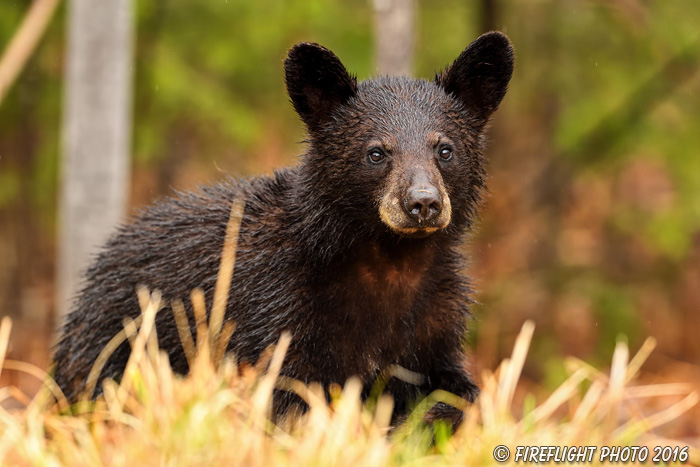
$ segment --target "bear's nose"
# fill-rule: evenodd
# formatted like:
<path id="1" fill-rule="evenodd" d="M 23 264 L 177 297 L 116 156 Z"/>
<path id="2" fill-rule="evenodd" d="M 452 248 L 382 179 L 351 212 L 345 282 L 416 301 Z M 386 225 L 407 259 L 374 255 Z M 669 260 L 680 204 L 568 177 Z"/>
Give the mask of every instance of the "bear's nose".
<path id="1" fill-rule="evenodd" d="M 408 216 L 420 224 L 431 220 L 437 217 L 442 209 L 442 202 L 436 187 L 424 187 L 422 188 L 411 188 L 404 199 L 404 208 Z"/>

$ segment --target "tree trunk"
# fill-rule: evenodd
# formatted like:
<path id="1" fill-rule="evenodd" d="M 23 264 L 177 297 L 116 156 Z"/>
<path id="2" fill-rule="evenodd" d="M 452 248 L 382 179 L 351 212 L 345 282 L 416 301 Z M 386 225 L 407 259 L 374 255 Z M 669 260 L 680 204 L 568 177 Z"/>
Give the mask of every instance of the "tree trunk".
<path id="1" fill-rule="evenodd" d="M 57 310 L 60 318 L 69 310 L 69 303 L 78 290 L 82 273 L 99 246 L 104 242 L 124 213 L 128 194 L 128 179 L 130 164 L 131 125 L 130 121 L 132 64 L 132 8 L 130 0 L 95 1 L 91 0 L 73 0 L 68 3 L 68 27 L 66 81 L 63 122 L 63 146 L 59 227 L 59 242 L 57 280 Z"/>
<path id="2" fill-rule="evenodd" d="M 415 33 L 416 0 L 374 0 L 375 22 L 375 51 L 376 69 L 380 75 L 408 75 L 412 74 Z"/>
<path id="3" fill-rule="evenodd" d="M 499 11 L 498 6 L 496 0 L 481 0 L 481 32 L 483 33 L 499 29 L 498 20 L 499 15 Z"/>

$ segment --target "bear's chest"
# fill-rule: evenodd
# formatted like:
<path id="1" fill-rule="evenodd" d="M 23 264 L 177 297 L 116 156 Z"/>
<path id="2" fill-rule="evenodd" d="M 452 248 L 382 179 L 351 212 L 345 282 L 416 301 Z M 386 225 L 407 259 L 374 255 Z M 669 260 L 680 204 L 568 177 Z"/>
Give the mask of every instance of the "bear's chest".
<path id="1" fill-rule="evenodd" d="M 349 263 L 346 272 L 347 277 L 345 282 L 353 285 L 354 293 L 347 294 L 346 299 L 353 302 L 357 312 L 381 313 L 381 316 L 389 320 L 393 317 L 399 317 L 410 311 L 416 299 L 424 290 L 426 276 L 432 258 L 423 251 L 416 251 L 415 254 L 382 250 L 377 245 L 371 245 L 353 261 Z"/>
<path id="2" fill-rule="evenodd" d="M 323 359 L 344 377 L 355 375 L 370 378 L 389 365 L 403 361 L 414 345 L 416 331 L 426 317 L 425 309 L 429 303 L 431 278 L 430 269 L 434 254 L 417 248 L 411 255 L 400 251 L 383 249 L 376 245 L 367 245 L 347 261 L 328 273 L 326 280 L 317 288 L 314 316 L 318 324 L 315 328 L 324 330 L 313 345 L 324 348 Z"/>
<path id="3" fill-rule="evenodd" d="M 430 282 L 429 272 L 435 255 L 431 250 L 420 245 L 411 248 L 404 245 L 382 246 L 376 243 L 370 243 L 359 248 L 347 259 L 329 272 L 326 291 L 328 300 L 336 308 L 338 316 L 342 316 L 349 320 L 357 319 L 362 324 L 383 323 L 390 326 L 393 320 L 405 320 L 420 298 L 428 291 Z"/>

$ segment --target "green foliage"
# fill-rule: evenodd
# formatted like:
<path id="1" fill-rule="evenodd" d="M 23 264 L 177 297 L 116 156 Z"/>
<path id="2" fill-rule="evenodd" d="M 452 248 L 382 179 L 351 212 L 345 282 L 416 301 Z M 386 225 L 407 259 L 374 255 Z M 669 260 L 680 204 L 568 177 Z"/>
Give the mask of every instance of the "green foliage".
<path id="1" fill-rule="evenodd" d="M 219 152 L 222 145 L 232 147 L 242 153 L 252 151 L 269 138 L 271 119 L 273 128 L 281 128 L 283 132 L 279 137 L 288 149 L 292 136 L 299 135 L 298 124 L 287 101 L 284 85 L 282 66 L 285 51 L 296 41 L 305 40 L 322 42 L 335 50 L 352 69 L 366 76 L 368 72 L 370 11 L 367 2 L 250 2 L 238 0 L 205 4 L 191 1 L 175 5 L 164 2 L 139 2 L 136 56 L 137 69 L 135 113 L 135 152 L 139 160 L 161 162 L 173 151 L 172 142 L 181 127 L 195 127 L 195 137 L 205 153 Z"/>
<path id="2" fill-rule="evenodd" d="M 628 11 L 603 7 L 577 8 L 573 11 L 562 11 L 559 17 L 561 24 L 558 47 L 565 56 L 565 66 L 552 70 L 559 85 L 558 96 L 563 105 L 557 124 L 556 142 L 563 155 L 575 158 L 578 164 L 605 167 L 620 159 L 627 160 L 643 155 L 655 159 L 672 172 L 673 185 L 684 191 L 666 212 L 634 217 L 632 224 L 643 231 L 646 238 L 654 247 L 676 259 L 682 258 L 687 252 L 691 235 L 700 227 L 700 219 L 697 215 L 700 196 L 700 167 L 696 149 L 700 147 L 700 115 L 691 109 L 694 105 L 693 92 L 697 93 L 697 70 L 700 46 L 700 34 L 690 19 L 700 14 L 700 5 L 696 2 L 660 2 L 643 9 Z"/>
<path id="3" fill-rule="evenodd" d="M 19 197 L 28 197 L 28 204 L 39 213 L 40 222 L 46 223 L 50 232 L 55 209 L 55 196 L 57 185 L 57 172 L 59 148 L 60 102 L 62 80 L 63 30 L 63 8 L 58 8 L 54 21 L 48 28 L 37 52 L 28 62 L 23 73 L 0 105 L 0 209 L 18 201 Z M 22 2 L 1 2 L 0 7 L 0 49 L 7 45 L 23 19 L 27 5 Z"/>
<path id="4" fill-rule="evenodd" d="M 13 170 L 9 170 L 0 172 L 0 207 L 4 206 L 17 197 L 19 192 L 19 177 Z"/>
<path id="5" fill-rule="evenodd" d="M 638 315 L 644 292 L 652 286 L 674 311 L 695 302 L 677 297 L 679 280 L 690 265 L 700 234 L 700 114 L 696 108 L 700 91 L 700 34 L 697 27 L 700 5 L 696 0 L 663 2 L 595 2 L 546 0 L 497 3 L 497 25 L 511 37 L 516 49 L 516 68 L 509 92 L 497 114 L 490 157 L 494 188 L 473 248 L 481 308 L 470 343 L 505 356 L 510 346 L 509 338 L 524 319 L 535 316 L 543 331 L 533 351 L 552 382 L 564 378 L 555 365 L 568 336 L 559 335 L 553 320 L 570 295 L 582 298 L 586 305 L 571 314 L 593 320 L 592 347 L 582 347 L 585 358 L 604 358 L 610 354 L 618 333 L 627 333 L 632 343 L 655 329 Z M 365 0 L 312 0 L 300 2 L 229 0 L 206 2 L 135 1 L 133 151 L 135 168 L 159 185 L 147 197 L 203 179 L 220 177 L 219 170 L 236 174 L 263 171 L 292 161 L 302 150 L 303 129 L 286 97 L 283 75 L 284 52 L 297 41 L 316 41 L 332 49 L 360 80 L 374 74 L 372 2 Z M 65 7 L 61 7 L 34 56 L 0 107 L 0 214 L 19 212 L 42 230 L 43 243 L 51 245 L 54 236 L 60 145 L 61 94 L 64 72 Z M 428 79 L 453 60 L 480 31 L 480 2 L 437 0 L 418 3 L 414 74 Z M 28 2 L 0 2 L 0 48 L 9 42 L 28 7 Z"/>

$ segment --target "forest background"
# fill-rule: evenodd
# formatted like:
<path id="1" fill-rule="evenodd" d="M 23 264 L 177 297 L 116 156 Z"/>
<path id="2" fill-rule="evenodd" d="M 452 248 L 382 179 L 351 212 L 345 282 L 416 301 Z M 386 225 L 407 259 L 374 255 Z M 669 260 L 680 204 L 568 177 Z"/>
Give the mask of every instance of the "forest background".
<path id="1" fill-rule="evenodd" d="M 524 373 L 524 385 L 533 392 L 550 390 L 564 379 L 563 355 L 573 355 L 600 367 L 608 364 L 617 339 L 625 338 L 633 351 L 650 335 L 659 343 L 642 376 L 650 381 L 687 381 L 700 386 L 700 116 L 700 1 L 589 0 L 475 1 L 418 1 L 414 35 L 414 76 L 431 78 L 482 32 L 496 28 L 508 34 L 517 50 L 516 67 L 509 92 L 494 119 L 489 138 L 489 189 L 476 230 L 465 247 L 471 258 L 469 272 L 477 291 L 473 332 L 468 336 L 474 368 L 492 368 L 511 352 L 514 338 L 526 319 L 538 326 Z M 171 2 L 157 0 L 134 2 L 133 128 L 130 212 L 164 195 L 232 175 L 243 176 L 272 172 L 274 168 L 294 163 L 303 150 L 303 129 L 285 95 L 282 64 L 286 50 L 298 41 L 316 41 L 333 50 L 360 80 L 376 74 L 374 13 L 371 1 L 357 0 Z M 47 366 L 57 318 L 55 296 L 63 89 L 65 72 L 65 5 L 61 5 L 28 65 L 0 104 L 0 310 L 14 319 L 10 357 Z M 0 1 L 0 48 L 10 41 L 31 1 Z M 669 436 L 700 436 L 700 410 L 670 428 Z M 2 381 L 28 388 L 38 384 L 30 376 L 7 370 Z"/>

